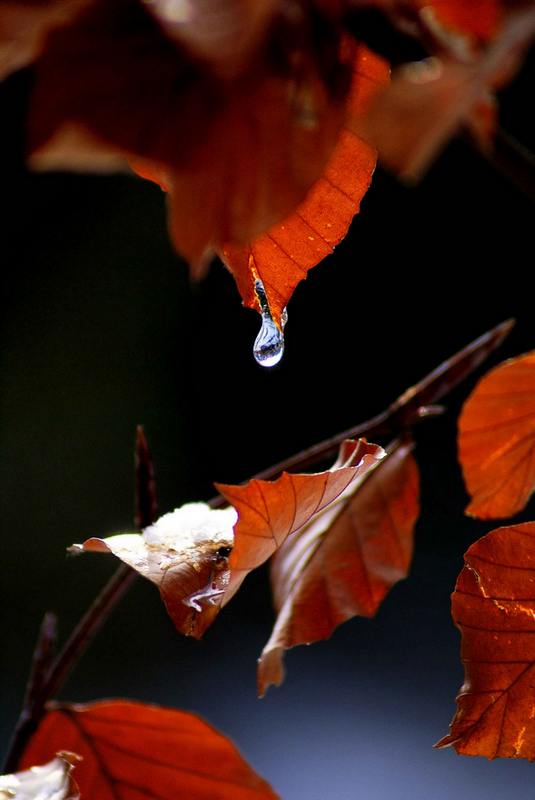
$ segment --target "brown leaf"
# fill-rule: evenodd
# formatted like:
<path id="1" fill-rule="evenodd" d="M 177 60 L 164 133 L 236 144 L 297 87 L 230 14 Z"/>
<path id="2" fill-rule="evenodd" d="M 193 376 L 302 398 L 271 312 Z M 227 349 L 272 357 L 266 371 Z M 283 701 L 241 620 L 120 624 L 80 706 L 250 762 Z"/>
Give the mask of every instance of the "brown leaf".
<path id="1" fill-rule="evenodd" d="M 77 770 L 77 778 L 83 798 L 87 800 L 136 800 L 143 798 L 205 800 L 275 800 L 276 796 L 267 783 L 250 768 L 229 740 L 193 714 L 131 701 L 115 700 L 83 705 L 53 704 L 31 740 L 22 760 L 22 767 L 48 757 L 58 746 L 74 748 L 84 758 Z"/>
<path id="2" fill-rule="evenodd" d="M 535 351 L 528 354 L 505 362 L 484 376 L 466 402 L 459 419 L 459 456 L 467 489 L 472 499 L 465 513 L 484 519 L 512 516 L 524 507 L 535 488 Z"/>
<path id="3" fill-rule="evenodd" d="M 79 762 L 79 756 L 71 752 L 62 751 L 57 753 L 55 758 L 42 766 L 35 766 L 50 756 L 44 756 L 36 753 L 35 761 L 30 760 L 25 762 L 28 766 L 25 770 L 14 774 L 0 776 L 0 800 L 9 800 L 13 798 L 20 800 L 79 800 L 80 796 L 79 788 L 73 779 L 71 774 L 73 766 Z M 49 748 L 47 753 L 52 754 L 53 750 Z"/>
<path id="4" fill-rule="evenodd" d="M 474 543 L 465 554 L 465 565 L 460 573 L 452 599 L 452 616 L 462 635 L 461 654 L 465 670 L 465 680 L 457 698 L 457 712 L 450 727 L 450 734 L 437 743 L 437 747 L 453 746 L 459 754 L 485 756 L 489 758 L 503 757 L 535 759 L 535 590 L 535 522 L 499 528 Z"/>
<path id="5" fill-rule="evenodd" d="M 186 635 L 200 638 L 217 615 L 229 578 L 228 556 L 233 545 L 233 527 L 236 517 L 235 509 L 213 510 L 203 503 L 191 503 L 161 517 L 140 534 L 136 533 L 119 534 L 105 539 L 92 538 L 79 545 L 73 545 L 70 552 L 110 552 L 155 584 L 159 588 L 162 599 L 177 629 Z"/>
<path id="6" fill-rule="evenodd" d="M 134 161 L 144 172 L 159 175 L 170 191 L 170 230 L 177 249 L 200 269 L 210 251 L 224 242 L 244 242 L 264 231 L 295 207 L 324 168 L 342 125 L 351 67 L 335 18 L 326 13 L 321 18 L 322 36 L 316 37 L 318 15 L 310 18 L 305 4 L 296 6 L 296 15 L 282 15 L 274 19 L 243 68 L 225 78 L 207 62 L 193 58 L 189 50 L 167 34 L 155 18 L 136 0 L 94 0 L 67 28 L 51 32 L 37 66 L 29 120 L 29 155 L 42 163 L 54 149 L 55 165 L 61 164 L 61 143 L 73 126 L 85 129 L 91 136 L 80 156 L 85 164 L 89 155 L 114 153 Z"/>
<path id="7" fill-rule="evenodd" d="M 286 540 L 275 554 L 271 563 L 271 577 L 275 605 L 278 615 L 272 634 L 259 659 L 258 674 L 259 695 L 263 696 L 270 684 L 280 685 L 284 677 L 282 658 L 284 651 L 299 644 L 306 644 L 328 638 L 337 626 L 354 616 L 373 616 L 390 587 L 407 575 L 413 550 L 413 529 L 419 513 L 419 482 L 417 465 L 411 454 L 412 443 L 397 443 L 379 465 L 340 495 L 338 499 L 297 533 Z"/>
<path id="8" fill-rule="evenodd" d="M 229 601 L 241 584 L 248 572 L 264 563 L 284 542 L 288 537 L 310 522 L 315 515 L 326 509 L 349 487 L 354 485 L 385 456 L 385 450 L 362 439 L 357 441 L 347 441 L 341 446 L 339 458 L 330 470 L 311 474 L 293 474 L 285 472 L 274 481 L 269 481 L 253 479 L 241 486 L 217 484 L 218 491 L 234 506 L 238 513 L 238 521 L 235 527 L 235 543 L 229 562 L 230 580 L 223 599 L 223 605 Z"/>
<path id="9" fill-rule="evenodd" d="M 337 143 L 322 175 L 309 191 L 305 199 L 291 215 L 245 246 L 226 245 L 218 252 L 234 277 L 245 306 L 260 310 L 254 282 L 259 278 L 263 283 L 272 316 L 280 328 L 281 315 L 297 284 L 306 277 L 306 272 L 331 253 L 344 237 L 354 216 L 359 210 L 361 200 L 369 187 L 376 163 L 376 151 L 346 128 L 341 131 Z M 389 72 L 387 63 L 363 46 L 354 46 L 353 51 L 353 77 L 347 103 L 347 115 L 357 119 L 364 106 L 388 79 Z"/>

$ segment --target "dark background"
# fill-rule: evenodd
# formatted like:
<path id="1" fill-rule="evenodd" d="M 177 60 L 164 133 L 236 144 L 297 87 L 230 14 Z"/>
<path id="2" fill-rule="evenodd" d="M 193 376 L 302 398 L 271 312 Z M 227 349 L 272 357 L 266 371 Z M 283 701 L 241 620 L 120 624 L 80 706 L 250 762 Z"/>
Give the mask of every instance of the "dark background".
<path id="1" fill-rule="evenodd" d="M 501 320 L 515 315 L 519 324 L 490 364 L 533 348 L 532 207 L 526 195 L 462 141 L 452 144 L 419 187 L 411 191 L 380 170 L 346 241 L 299 286 L 289 307 L 286 354 L 280 367 L 269 371 L 256 366 L 250 350 L 259 324 L 256 313 L 243 310 L 231 276 L 217 263 L 203 283 L 191 287 L 184 264 L 172 253 L 165 231 L 164 197 L 157 188 L 129 177 L 29 176 L 20 169 L 17 106 L 21 86 L 12 81 L 2 89 L 6 143 L 2 150 L 4 183 L 2 352 L 1 359 L 2 698 L 1 733 L 5 746 L 19 709 L 37 628 L 45 609 L 57 610 L 64 636 L 117 565 L 112 557 L 65 558 L 65 547 L 78 540 L 131 528 L 133 497 L 132 449 L 135 424 L 144 422 L 156 462 L 161 511 L 213 495 L 212 481 L 237 482 L 297 450 L 372 416 L 444 359 Z M 455 454 L 455 419 L 473 379 L 449 396 L 447 415 L 419 427 L 417 454 L 422 470 L 422 514 L 417 528 L 415 561 L 409 579 L 396 586 L 374 620 L 353 620 L 337 631 L 330 641 L 288 653 L 286 682 L 260 702 L 255 697 L 255 661 L 269 634 L 273 618 L 265 569 L 253 574 L 201 643 L 177 636 L 152 585 L 140 579 L 112 616 L 61 694 L 77 702 L 122 695 L 196 711 L 229 735 L 286 800 L 382 800 L 444 800 L 461 795 L 477 800 L 501 800 L 512 792 L 517 800 L 533 798 L 533 768 L 525 761 L 486 762 L 431 748 L 447 730 L 462 677 L 457 634 L 449 614 L 449 597 L 467 545 L 494 527 L 462 516 L 466 500 Z M 504 95 L 502 125 L 528 145 L 525 108 L 528 96 L 528 69 Z"/>

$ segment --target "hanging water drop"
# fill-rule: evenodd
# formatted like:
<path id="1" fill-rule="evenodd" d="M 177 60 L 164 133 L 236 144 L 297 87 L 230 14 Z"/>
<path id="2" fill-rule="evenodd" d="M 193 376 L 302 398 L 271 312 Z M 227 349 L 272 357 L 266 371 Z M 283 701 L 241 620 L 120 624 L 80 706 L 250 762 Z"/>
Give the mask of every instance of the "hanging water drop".
<path id="1" fill-rule="evenodd" d="M 255 359 L 260 366 L 267 367 L 271 367 L 279 363 L 283 355 L 284 349 L 284 336 L 282 331 L 274 322 L 271 314 L 264 287 L 262 282 L 258 278 L 255 282 L 255 292 L 261 309 L 262 323 L 259 333 L 254 343 L 253 351 Z M 283 314 L 284 321 L 282 325 L 286 323 L 287 315 Z"/>

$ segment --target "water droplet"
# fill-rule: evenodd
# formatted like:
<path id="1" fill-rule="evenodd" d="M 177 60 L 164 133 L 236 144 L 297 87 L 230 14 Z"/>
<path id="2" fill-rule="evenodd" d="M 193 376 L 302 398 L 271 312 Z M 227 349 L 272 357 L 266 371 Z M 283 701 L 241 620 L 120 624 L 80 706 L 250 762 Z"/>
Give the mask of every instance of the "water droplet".
<path id="1" fill-rule="evenodd" d="M 275 366 L 281 360 L 284 349 L 284 337 L 282 333 L 275 324 L 270 316 L 263 313 L 261 329 L 254 343 L 253 351 L 255 359 L 260 366 L 269 367 Z"/>
<path id="2" fill-rule="evenodd" d="M 279 363 L 283 355 L 284 349 L 284 336 L 282 331 L 274 322 L 270 310 L 269 305 L 263 284 L 261 280 L 255 279 L 255 292 L 261 309 L 262 319 L 262 324 L 258 335 L 254 343 L 253 351 L 255 359 L 260 366 L 267 367 L 271 367 Z M 281 324 L 283 328 L 286 323 L 287 317 L 285 310 L 281 316 Z"/>

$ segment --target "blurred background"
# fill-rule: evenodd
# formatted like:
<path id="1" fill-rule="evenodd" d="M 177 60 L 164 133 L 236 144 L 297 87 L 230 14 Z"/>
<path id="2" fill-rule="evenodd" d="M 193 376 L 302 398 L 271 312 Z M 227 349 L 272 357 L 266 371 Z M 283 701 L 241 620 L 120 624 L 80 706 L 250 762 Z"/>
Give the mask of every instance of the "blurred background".
<path id="1" fill-rule="evenodd" d="M 280 367 L 265 371 L 254 362 L 251 348 L 259 326 L 258 315 L 242 308 L 231 275 L 217 262 L 201 285 L 190 285 L 186 267 L 171 250 L 165 228 L 165 198 L 158 188 L 135 178 L 25 174 L 21 164 L 20 114 L 24 75 L 1 86 L 3 115 L 3 287 L 0 418 L 2 555 L 1 740 L 5 748 L 21 702 L 35 638 L 44 610 L 56 610 L 63 638 L 117 565 L 112 556 L 65 557 L 66 546 L 89 537 L 132 529 L 134 429 L 143 422 L 155 457 L 161 513 L 185 502 L 213 497 L 212 481 L 239 482 L 276 461 L 377 413 L 410 385 L 488 328 L 514 315 L 518 326 L 483 369 L 534 347 L 532 276 L 533 207 L 525 192 L 460 139 L 451 145 L 418 188 L 408 189 L 380 170 L 347 239 L 299 286 L 289 306 L 286 353 Z M 458 634 L 450 618 L 449 599 L 467 545 L 496 526 L 463 517 L 466 499 L 455 453 L 455 419 L 475 377 L 447 398 L 448 413 L 418 428 L 416 454 L 422 470 L 422 508 L 411 575 L 391 592 L 375 619 L 349 621 L 329 641 L 288 653 L 286 682 L 260 702 L 255 696 L 255 663 L 274 622 L 266 569 L 253 573 L 201 643 L 176 635 L 153 586 L 140 578 L 106 625 L 60 695 L 77 702 L 123 695 L 194 711 L 232 737 L 247 758 L 286 800 L 383 800 L 446 800 L 457 795 L 479 800 L 532 799 L 533 767 L 525 761 L 489 762 L 431 748 L 446 733 L 462 678 Z M 526 145 L 532 136 L 526 125 L 529 64 L 502 97 L 502 126 Z M 520 519 L 534 519 L 534 503 Z"/>

